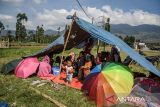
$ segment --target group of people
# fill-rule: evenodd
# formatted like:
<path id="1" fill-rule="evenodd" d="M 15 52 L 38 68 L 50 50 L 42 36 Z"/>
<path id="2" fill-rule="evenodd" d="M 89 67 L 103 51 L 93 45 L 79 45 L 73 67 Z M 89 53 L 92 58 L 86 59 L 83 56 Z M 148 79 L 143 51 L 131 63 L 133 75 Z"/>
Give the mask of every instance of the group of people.
<path id="1" fill-rule="evenodd" d="M 91 69 L 95 67 L 96 65 L 100 64 L 105 65 L 106 62 L 121 62 L 120 54 L 116 46 L 112 46 L 111 51 L 111 52 L 102 51 L 100 54 L 99 52 L 95 58 L 94 55 L 91 54 L 91 51 L 93 47 L 93 39 L 90 39 L 85 43 L 84 48 L 81 52 L 80 50 L 79 56 L 77 58 L 74 52 L 72 52 L 66 57 L 62 59 L 64 59 L 61 66 L 61 70 L 62 72 L 66 72 L 66 81 L 67 83 L 71 83 L 73 77 L 78 77 L 79 80 L 84 80 L 85 77 L 90 73 Z M 55 60 L 55 62 L 59 64 L 60 67 L 60 62 L 61 60 L 59 56 L 57 56 Z"/>

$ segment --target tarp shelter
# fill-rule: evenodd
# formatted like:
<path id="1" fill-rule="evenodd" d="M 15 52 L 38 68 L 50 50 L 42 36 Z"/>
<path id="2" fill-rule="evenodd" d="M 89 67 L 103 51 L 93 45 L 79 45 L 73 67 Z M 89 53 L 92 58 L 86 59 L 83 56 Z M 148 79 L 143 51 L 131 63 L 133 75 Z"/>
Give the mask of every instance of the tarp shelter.
<path id="1" fill-rule="evenodd" d="M 21 59 L 15 59 L 11 61 L 4 65 L 1 70 L 1 73 L 7 74 L 11 72 L 11 71 L 15 71 L 14 70 L 19 63 L 19 62 L 23 60 Z"/>
<path id="2" fill-rule="evenodd" d="M 109 32 L 106 31 L 84 20 L 77 17 L 68 16 L 67 18 L 70 19 L 74 20 L 73 21 L 71 32 L 66 48 L 67 50 L 72 48 L 78 45 L 84 41 L 88 38 L 91 37 L 98 39 L 104 42 L 109 44 L 118 46 L 119 48 L 127 54 L 134 60 L 142 66 L 147 69 L 151 72 L 160 77 L 160 71 L 155 68 L 157 67 L 154 66 L 142 56 L 130 47 L 123 41 L 114 35 Z M 48 47 L 37 53 L 31 56 L 43 56 L 51 52 L 56 53 L 62 52 L 63 48 L 64 45 L 63 45 L 66 38 L 68 34 L 69 30 L 65 30 L 67 31 L 64 33 L 64 37 L 62 34 L 59 38 L 49 45 L 48 46 Z"/>

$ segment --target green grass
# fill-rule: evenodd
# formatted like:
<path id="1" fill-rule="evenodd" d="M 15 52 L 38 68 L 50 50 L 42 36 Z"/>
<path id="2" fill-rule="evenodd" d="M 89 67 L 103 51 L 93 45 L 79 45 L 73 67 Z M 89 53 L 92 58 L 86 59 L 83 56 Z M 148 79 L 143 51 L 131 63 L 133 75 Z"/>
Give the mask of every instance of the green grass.
<path id="1" fill-rule="evenodd" d="M 52 103 L 45 99 L 41 96 L 33 92 L 32 90 L 28 89 L 29 85 L 29 84 L 24 81 L 24 80 L 17 78 L 13 75 L 0 75 L 0 86 L 1 84 L 0 93 L 0 101 L 4 101 L 8 102 L 10 106 L 14 104 L 19 107 L 45 107 L 45 106 L 49 107 L 54 106 Z"/>
<path id="2" fill-rule="evenodd" d="M 23 80 L 24 79 L 17 78 L 13 75 L 6 75 L 0 74 L 0 101 L 5 101 L 9 103 L 10 105 L 15 104 L 19 107 L 56 107 L 56 105 L 55 105 L 41 96 L 37 94 L 32 90 L 27 87 L 31 86 L 30 84 L 33 80 L 37 80 L 40 78 L 33 77 Z M 50 82 L 43 87 L 39 87 L 38 89 L 35 85 L 34 89 L 35 88 L 48 95 L 55 99 L 61 103 L 69 107 L 93 107 L 95 106 L 94 102 L 88 101 L 81 91 L 64 86 L 63 90 L 57 91 L 52 88 Z M 0 70 L 2 66 L 8 62 L 16 58 L 20 58 L 20 57 L 32 54 L 42 49 L 42 47 L 26 47 L 24 48 L 18 48 L 4 49 L 0 49 Z M 70 52 L 68 51 L 64 54 L 66 55 Z"/>
<path id="3" fill-rule="evenodd" d="M 40 95 L 35 93 L 34 91 L 29 88 L 30 87 L 33 80 L 39 80 L 39 78 L 35 77 L 31 77 L 27 79 L 23 79 L 17 78 L 13 75 L 6 75 L 0 74 L 0 101 L 5 101 L 9 103 L 10 105 L 15 104 L 16 106 L 17 107 L 56 107 L 56 105 L 47 100 Z M 49 81 L 47 84 L 41 87 L 39 87 L 33 86 L 33 87 L 50 96 L 61 103 L 69 107 L 95 107 L 95 106 L 94 102 L 88 100 L 83 94 L 80 90 L 73 89 L 65 86 L 60 90 L 58 91 L 51 87 L 51 83 Z M 12 48 L 8 49 L 0 49 L 0 70 L 2 66 L 8 62 L 16 58 L 20 58 L 20 57 L 32 54 L 42 49 L 43 46 L 35 46 L 29 47 L 25 46 L 27 47 Z M 145 69 L 137 64 L 135 65 L 131 65 L 130 68 L 135 72 L 141 72 L 146 74 L 147 75 L 150 73 Z M 64 55 L 66 56 L 67 55 L 72 51 L 73 51 L 78 55 L 81 49 L 77 49 L 73 48 L 73 49 L 66 51 Z M 159 52 L 148 51 L 144 53 L 149 56 L 155 55 L 159 55 L 160 53 L 160 52 Z M 95 46 L 92 51 L 92 52 L 95 56 L 97 50 Z M 126 54 L 122 52 L 121 54 L 122 60 L 126 57 Z M 100 51 L 104 49 L 101 46 Z M 110 50 L 110 47 L 107 47 L 107 50 Z M 160 63 L 157 68 L 160 69 Z M 119 106 L 122 107 L 124 107 L 124 105 Z M 126 105 L 125 105 L 125 107 L 130 107 Z"/>
<path id="4" fill-rule="evenodd" d="M 0 49 L 0 68 L 5 64 L 10 61 L 14 59 L 23 57 L 29 55 L 30 55 L 42 49 L 44 46 L 35 46 L 31 47 L 26 47 L 14 48 L 4 49 Z"/>
<path id="5" fill-rule="evenodd" d="M 0 101 L 6 101 L 11 105 L 15 103 L 18 107 L 22 107 L 20 106 L 27 107 L 56 107 L 56 105 L 47 100 L 40 95 L 35 93 L 34 91 L 29 88 L 29 87 L 33 87 L 41 92 L 46 94 L 68 107 L 95 107 L 95 106 L 94 102 L 92 102 L 88 101 L 81 91 L 64 86 L 61 90 L 56 90 L 52 87 L 51 86 L 52 83 L 48 82 L 45 86 L 39 87 L 35 86 L 31 86 L 32 81 L 35 80 L 40 80 L 39 78 L 35 77 L 24 79 L 17 78 L 13 75 L 0 75 L 0 86 L 1 84 L 0 93 Z"/>

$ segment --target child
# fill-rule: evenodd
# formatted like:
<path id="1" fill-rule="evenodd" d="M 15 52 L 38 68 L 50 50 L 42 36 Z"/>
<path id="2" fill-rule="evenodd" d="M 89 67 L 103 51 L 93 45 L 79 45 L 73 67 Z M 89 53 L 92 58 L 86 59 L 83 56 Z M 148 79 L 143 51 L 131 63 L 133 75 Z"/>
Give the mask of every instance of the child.
<path id="1" fill-rule="evenodd" d="M 74 74 L 74 69 L 73 69 L 71 61 L 67 61 L 66 72 L 67 75 L 66 78 L 67 83 L 71 84 L 70 83 L 72 82 L 73 72 Z"/>

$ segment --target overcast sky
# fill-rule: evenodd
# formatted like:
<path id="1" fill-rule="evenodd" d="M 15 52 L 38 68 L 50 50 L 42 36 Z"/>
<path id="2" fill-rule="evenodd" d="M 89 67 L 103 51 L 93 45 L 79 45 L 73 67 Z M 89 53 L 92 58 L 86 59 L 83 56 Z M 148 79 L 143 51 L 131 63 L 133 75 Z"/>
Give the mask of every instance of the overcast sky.
<path id="1" fill-rule="evenodd" d="M 77 12 L 77 16 L 91 22 L 91 19 L 87 18 L 85 14 L 82 12 L 77 3 L 76 0 L 0 0 L 0 21 L 4 22 L 4 26 L 9 25 L 9 29 L 15 29 L 16 21 L 16 15 L 21 12 L 22 13 L 26 13 L 27 15 L 29 20 L 26 24 L 27 29 L 36 29 L 37 24 L 38 25 L 42 25 L 43 24 L 45 29 L 57 29 L 59 26 L 62 27 L 66 24 L 70 22 L 70 20 L 67 20 L 66 17 L 67 15 L 71 15 L 75 12 Z M 97 22 L 102 19 L 96 17 L 102 16 L 109 17 L 110 17 L 112 25 L 113 24 L 124 24 L 135 25 L 148 24 L 159 25 L 160 27 L 160 0 L 79 0 L 88 15 L 95 18 L 95 22 Z"/>

